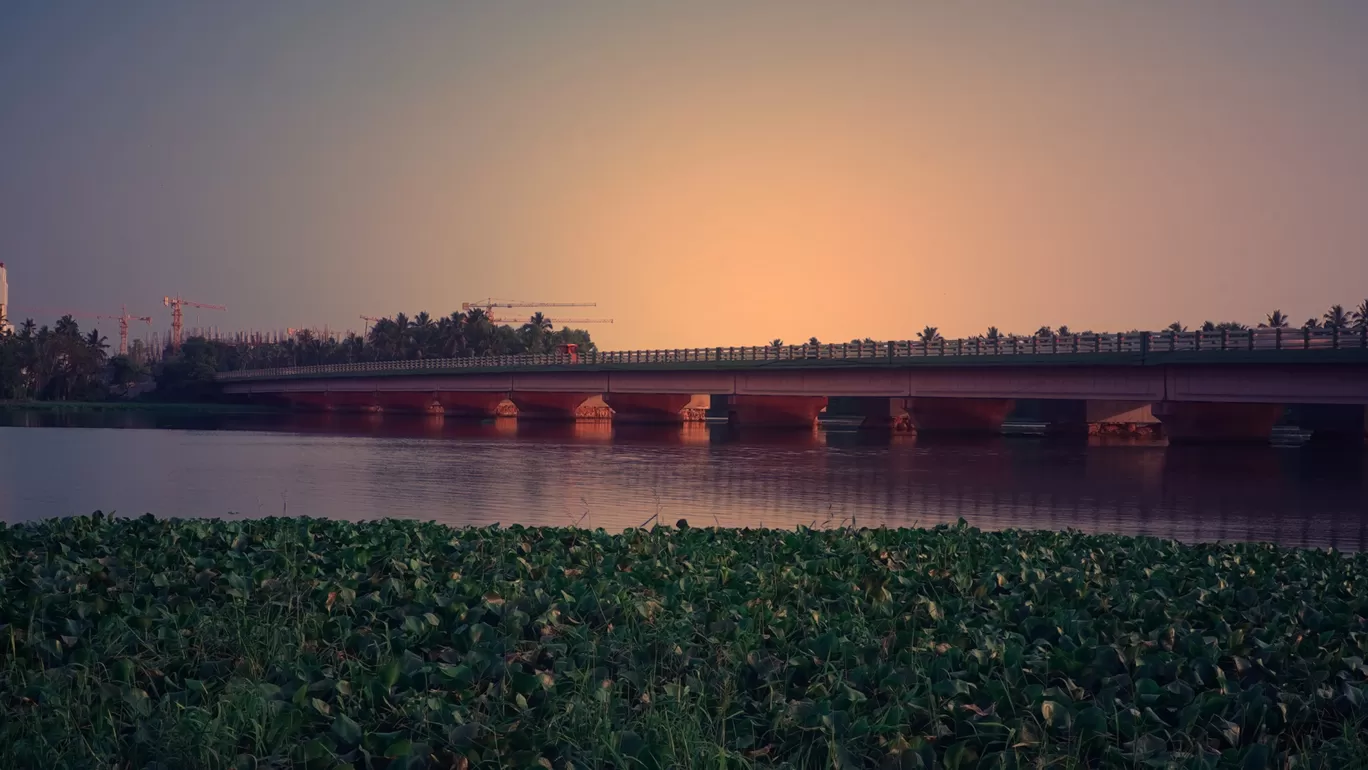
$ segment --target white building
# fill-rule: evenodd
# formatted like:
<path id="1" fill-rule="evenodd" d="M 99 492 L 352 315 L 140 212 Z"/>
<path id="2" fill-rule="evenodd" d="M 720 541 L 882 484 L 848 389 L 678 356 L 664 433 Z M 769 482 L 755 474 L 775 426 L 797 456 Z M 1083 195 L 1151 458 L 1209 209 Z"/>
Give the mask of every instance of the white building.
<path id="1" fill-rule="evenodd" d="M 12 330 L 8 313 L 9 303 L 9 299 L 7 275 L 5 264 L 0 261 L 0 332 Z"/>

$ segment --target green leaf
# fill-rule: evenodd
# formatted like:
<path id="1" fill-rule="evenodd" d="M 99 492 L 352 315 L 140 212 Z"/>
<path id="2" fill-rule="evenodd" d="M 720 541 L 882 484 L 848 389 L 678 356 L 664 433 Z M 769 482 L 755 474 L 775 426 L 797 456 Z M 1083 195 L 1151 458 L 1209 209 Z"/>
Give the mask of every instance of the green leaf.
<path id="1" fill-rule="evenodd" d="M 364 736 L 361 727 L 346 714 L 339 713 L 332 723 L 332 733 L 345 745 L 352 746 L 360 744 Z"/>
<path id="2" fill-rule="evenodd" d="M 401 672 L 400 662 L 396 659 L 392 659 L 381 666 L 378 675 L 379 680 L 384 687 L 389 688 L 393 688 L 399 680 Z"/>

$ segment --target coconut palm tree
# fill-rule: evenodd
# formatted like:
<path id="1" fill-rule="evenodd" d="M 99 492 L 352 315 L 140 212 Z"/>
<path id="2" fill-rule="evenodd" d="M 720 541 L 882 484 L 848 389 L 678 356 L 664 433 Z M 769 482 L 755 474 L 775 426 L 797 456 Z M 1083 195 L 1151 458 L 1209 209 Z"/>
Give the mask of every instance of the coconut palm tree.
<path id="1" fill-rule="evenodd" d="M 1049 338 L 1054 336 L 1054 330 L 1049 326 L 1041 326 L 1034 335 L 1040 338 Z"/>
<path id="2" fill-rule="evenodd" d="M 107 358 L 107 351 L 109 347 L 106 338 L 100 335 L 97 329 L 93 329 L 86 337 L 85 342 L 92 360 L 97 367 L 103 365 Z"/>
<path id="3" fill-rule="evenodd" d="M 537 329 L 548 332 L 553 329 L 553 322 L 541 312 L 536 312 L 530 318 L 528 324 Z"/>
<path id="4" fill-rule="evenodd" d="M 1175 321 L 1166 327 L 1166 331 L 1175 334 L 1185 333 L 1188 329 L 1179 322 Z"/>
<path id="5" fill-rule="evenodd" d="M 1056 333 L 1059 337 L 1068 336 L 1071 334 L 1069 327 L 1066 325 L 1062 325 L 1057 328 Z"/>
<path id="6" fill-rule="evenodd" d="M 1307 320 L 1302 326 L 1301 328 L 1308 330 L 1314 330 L 1320 328 L 1320 323 L 1318 319 L 1314 317 Z"/>
<path id="7" fill-rule="evenodd" d="M 1361 303 L 1352 313 L 1354 321 L 1354 328 L 1361 330 L 1368 326 L 1368 299 L 1364 299 Z"/>
<path id="8" fill-rule="evenodd" d="M 918 340 L 924 343 L 930 343 L 938 341 L 942 339 L 937 327 L 930 326 L 926 326 L 922 331 L 918 333 Z"/>
<path id="9" fill-rule="evenodd" d="M 769 344 L 770 347 L 776 347 L 776 348 L 784 346 L 784 341 L 779 338 L 775 338 L 770 341 Z"/>
<path id="10" fill-rule="evenodd" d="M 1266 316 L 1266 321 L 1260 324 L 1261 327 L 1274 328 L 1285 328 L 1289 326 L 1288 318 L 1282 313 L 1280 309 L 1274 309 L 1276 310 Z"/>
<path id="11" fill-rule="evenodd" d="M 1337 329 L 1345 329 L 1349 327 L 1350 321 L 1350 314 L 1346 311 L 1342 305 L 1336 304 L 1331 306 L 1327 312 L 1323 315 L 1324 323 L 1324 328 Z"/>
<path id="12" fill-rule="evenodd" d="M 985 339 L 991 342 L 998 342 L 1003 336 L 996 326 L 989 326 L 985 334 Z"/>

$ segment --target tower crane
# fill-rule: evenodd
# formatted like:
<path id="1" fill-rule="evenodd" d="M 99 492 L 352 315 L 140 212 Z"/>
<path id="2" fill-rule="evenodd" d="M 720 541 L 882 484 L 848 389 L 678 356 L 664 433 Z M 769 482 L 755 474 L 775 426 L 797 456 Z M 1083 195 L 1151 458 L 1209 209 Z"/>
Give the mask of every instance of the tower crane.
<path id="1" fill-rule="evenodd" d="M 121 306 L 121 314 L 117 316 L 109 315 L 96 315 L 97 318 L 112 320 L 117 320 L 119 323 L 120 341 L 119 348 L 119 355 L 128 355 L 129 351 L 128 342 L 129 321 L 138 321 L 145 322 L 150 327 L 153 322 L 153 317 L 145 317 L 133 316 L 127 313 L 126 306 Z"/>
<path id="2" fill-rule="evenodd" d="M 596 303 L 573 302 L 563 303 L 535 302 L 512 300 L 502 300 L 491 298 L 485 300 L 462 303 L 462 311 L 468 311 L 472 309 L 482 309 L 488 314 L 492 314 L 493 308 L 539 308 L 562 307 L 596 307 Z"/>
<path id="3" fill-rule="evenodd" d="M 614 323 L 614 319 L 608 318 L 575 318 L 545 317 L 546 321 L 554 323 L 610 324 Z M 524 324 L 530 322 L 530 318 L 526 319 L 519 319 L 507 317 L 491 317 L 490 320 L 495 323 L 508 324 Z"/>
<path id="4" fill-rule="evenodd" d="M 62 310 L 49 308 L 26 308 L 24 312 L 62 316 L 67 316 L 108 320 L 115 320 L 119 322 L 120 338 L 119 355 L 128 355 L 128 330 L 130 321 L 140 321 L 151 325 L 154 319 L 150 317 L 134 316 L 127 313 L 126 306 L 121 306 L 121 315 L 104 314 L 85 311 Z"/>
<path id="5" fill-rule="evenodd" d="M 365 315 L 360 315 L 359 317 L 366 322 L 366 326 L 364 330 L 365 335 L 368 336 L 371 328 L 374 324 L 383 319 L 380 318 L 367 316 Z"/>
<path id="6" fill-rule="evenodd" d="M 183 342 L 183 305 L 207 310 L 226 311 L 227 307 L 195 302 L 179 297 L 172 297 L 166 296 L 164 300 L 164 306 L 172 308 L 172 349 L 179 349 Z"/>

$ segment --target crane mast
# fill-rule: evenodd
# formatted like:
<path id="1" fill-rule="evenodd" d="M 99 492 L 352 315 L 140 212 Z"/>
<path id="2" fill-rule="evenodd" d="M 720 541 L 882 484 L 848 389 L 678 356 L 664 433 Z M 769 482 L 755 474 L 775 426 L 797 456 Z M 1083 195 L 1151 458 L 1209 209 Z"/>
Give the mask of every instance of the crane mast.
<path id="1" fill-rule="evenodd" d="M 164 300 L 164 306 L 172 308 L 172 348 L 178 350 L 183 343 L 183 306 L 189 306 L 202 309 L 221 311 L 226 311 L 227 307 L 195 302 L 179 297 L 172 297 L 166 296 Z"/>

